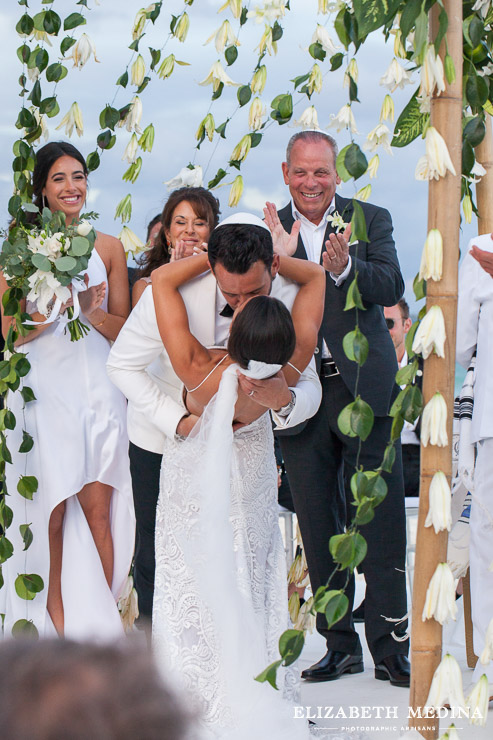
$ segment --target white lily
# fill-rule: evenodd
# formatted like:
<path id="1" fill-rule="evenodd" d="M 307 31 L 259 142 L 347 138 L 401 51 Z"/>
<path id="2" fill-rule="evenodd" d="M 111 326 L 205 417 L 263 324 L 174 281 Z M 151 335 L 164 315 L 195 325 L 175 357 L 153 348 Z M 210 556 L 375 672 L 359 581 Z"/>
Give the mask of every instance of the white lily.
<path id="1" fill-rule="evenodd" d="M 293 121 L 293 125 L 302 127 L 304 129 L 320 129 L 317 112 L 315 106 L 311 105 L 305 109 L 298 120 Z"/>
<path id="2" fill-rule="evenodd" d="M 215 122 L 213 117 L 211 113 L 208 113 L 205 117 L 200 123 L 196 133 L 196 138 L 199 142 L 205 134 L 211 143 L 212 142 L 215 129 Z"/>
<path id="3" fill-rule="evenodd" d="M 203 182 L 202 166 L 196 166 L 192 168 L 185 167 L 181 169 L 179 173 L 169 180 L 164 183 L 170 191 L 182 187 L 201 187 Z"/>
<path id="4" fill-rule="evenodd" d="M 476 0 L 475 4 L 471 7 L 473 11 L 479 11 L 480 15 L 485 19 L 491 6 L 491 0 Z"/>
<path id="5" fill-rule="evenodd" d="M 243 136 L 239 143 L 235 146 L 229 160 L 241 162 L 246 159 L 251 147 L 251 138 L 249 134 Z"/>
<path id="6" fill-rule="evenodd" d="M 428 233 L 423 250 L 421 260 L 418 279 L 432 279 L 436 281 L 440 280 L 442 276 L 443 264 L 443 241 L 441 233 L 438 229 L 431 229 Z"/>
<path id="7" fill-rule="evenodd" d="M 414 337 L 412 348 L 414 353 L 421 353 L 424 359 L 427 359 L 434 349 L 438 357 L 445 357 L 444 348 L 445 340 L 446 336 L 444 319 L 442 310 L 440 306 L 434 304 L 427 312 L 420 322 Z"/>
<path id="8" fill-rule="evenodd" d="M 142 251 L 146 251 L 146 246 L 132 230 L 128 226 L 123 226 L 122 230 L 117 237 L 122 243 L 125 253 L 135 255 Z"/>
<path id="9" fill-rule="evenodd" d="M 139 155 L 134 163 L 132 163 L 122 177 L 123 180 L 135 183 L 140 173 L 142 166 L 142 159 Z"/>
<path id="10" fill-rule="evenodd" d="M 243 191 L 243 179 L 241 175 L 237 175 L 231 186 L 228 202 L 228 206 L 232 208 L 236 207 L 242 195 Z"/>
<path id="11" fill-rule="evenodd" d="M 49 137 L 49 131 L 48 127 L 46 123 L 46 116 L 40 113 L 38 108 L 34 107 L 30 107 L 30 111 L 34 116 L 37 122 L 41 129 L 40 135 L 36 141 L 43 137 L 46 142 Z"/>
<path id="12" fill-rule="evenodd" d="M 420 97 L 426 97 L 430 98 L 435 92 L 438 97 L 445 89 L 444 70 L 442 61 L 439 55 L 436 54 L 434 45 L 429 43 L 425 56 L 423 64 L 421 68 L 421 80 L 418 95 Z"/>
<path id="13" fill-rule="evenodd" d="M 315 624 L 315 617 L 311 613 L 311 609 L 313 602 L 313 596 L 312 596 L 300 606 L 299 595 L 294 591 L 288 603 L 288 609 L 292 623 L 292 628 L 312 634 Z"/>
<path id="14" fill-rule="evenodd" d="M 132 212 L 132 208 L 131 195 L 127 194 L 117 205 L 115 213 L 114 219 L 121 218 L 122 223 L 130 221 Z"/>
<path id="15" fill-rule="evenodd" d="M 250 129 L 255 131 L 261 128 L 263 121 L 263 117 L 266 112 L 259 97 L 255 97 L 250 106 L 249 113 L 248 124 Z"/>
<path id="16" fill-rule="evenodd" d="M 351 133 L 360 133 L 357 131 L 356 122 L 350 104 L 345 104 L 338 112 L 336 115 L 332 114 L 330 116 L 331 120 L 328 127 L 335 127 L 337 132 L 339 132 L 344 129 L 349 129 Z"/>
<path id="17" fill-rule="evenodd" d="M 416 179 L 438 179 L 445 176 L 448 171 L 455 176 L 456 172 L 450 157 L 447 146 L 442 136 L 433 126 L 429 126 L 426 133 L 425 140 L 426 151 L 425 162 L 423 156 L 418 162 L 415 174 Z"/>
<path id="18" fill-rule="evenodd" d="M 223 53 L 227 45 L 228 46 L 240 46 L 237 36 L 234 33 L 229 20 L 225 20 L 217 30 L 208 38 L 204 44 L 205 45 L 209 44 L 214 38 L 215 47 L 218 53 Z"/>
<path id="19" fill-rule="evenodd" d="M 135 17 L 132 32 L 132 39 L 135 40 L 142 35 L 147 18 L 147 13 L 151 12 L 156 8 L 154 3 L 145 8 L 141 8 L 137 13 Z"/>
<path id="20" fill-rule="evenodd" d="M 217 91 L 221 83 L 225 85 L 237 86 L 239 85 L 229 78 L 221 64 L 221 63 L 218 59 L 211 67 L 207 76 L 203 81 L 198 83 L 199 85 L 203 86 L 211 84 L 213 85 L 213 92 Z"/>
<path id="21" fill-rule="evenodd" d="M 355 83 L 358 81 L 359 73 L 357 63 L 355 58 L 353 57 L 350 61 L 346 70 L 344 74 L 343 81 L 343 87 L 349 87 L 351 78 Z"/>
<path id="22" fill-rule="evenodd" d="M 480 657 L 480 660 L 483 665 L 487 665 L 493 658 L 493 617 L 489 623 L 488 627 L 486 631 L 484 647 Z"/>
<path id="23" fill-rule="evenodd" d="M 61 300 L 62 303 L 66 302 L 71 296 L 71 292 L 67 286 L 62 286 L 51 271 L 43 271 L 39 269 L 28 278 L 28 283 L 30 290 L 26 298 L 26 300 L 37 304 L 37 309 L 41 314 L 46 316 L 48 311 L 48 306 L 54 295 Z"/>
<path id="24" fill-rule="evenodd" d="M 74 126 L 78 136 L 82 136 L 83 132 L 83 119 L 81 110 L 77 102 L 74 102 L 71 106 L 69 110 L 55 129 L 58 130 L 65 126 L 65 134 L 70 137 L 72 136 Z"/>
<path id="25" fill-rule="evenodd" d="M 187 36 L 190 24 L 189 15 L 185 12 L 183 12 L 176 24 L 174 29 L 173 34 L 180 42 L 184 42 Z"/>
<path id="26" fill-rule="evenodd" d="M 95 62 L 99 62 L 96 55 L 96 50 L 95 46 L 87 34 L 83 33 L 77 42 L 72 48 L 71 53 L 66 59 L 72 58 L 74 63 L 74 67 L 78 67 L 80 70 L 86 64 L 92 53 Z"/>
<path id="27" fill-rule="evenodd" d="M 307 84 L 308 91 L 310 95 L 314 92 L 319 93 L 321 92 L 323 84 L 323 79 L 321 71 L 319 66 L 316 62 L 312 67 L 309 78 Z"/>
<path id="28" fill-rule="evenodd" d="M 151 122 L 144 130 L 138 142 L 140 148 L 144 151 L 151 152 L 154 142 L 155 132 L 153 124 Z"/>
<path id="29" fill-rule="evenodd" d="M 146 68 L 145 63 L 143 57 L 139 54 L 136 59 L 132 65 L 131 70 L 131 83 L 140 87 L 144 80 L 146 72 Z"/>
<path id="30" fill-rule="evenodd" d="M 487 721 L 489 697 L 489 684 L 487 675 L 483 674 L 475 685 L 472 690 L 466 698 L 466 706 L 469 710 L 469 723 L 473 725 L 485 726 Z"/>
<path id="31" fill-rule="evenodd" d="M 138 149 L 138 139 L 137 134 L 133 133 L 124 151 L 122 158 L 122 160 L 126 160 L 130 165 L 136 161 Z"/>
<path id="32" fill-rule="evenodd" d="M 241 14 L 242 8 L 242 0 L 226 0 L 226 2 L 219 8 L 218 13 L 222 11 L 229 7 L 231 11 L 234 18 L 239 18 Z"/>
<path id="33" fill-rule="evenodd" d="M 374 178 L 376 177 L 379 165 L 379 158 L 378 154 L 376 154 L 369 160 L 368 164 L 368 168 L 367 172 L 368 172 L 370 178 Z"/>
<path id="34" fill-rule="evenodd" d="M 267 70 L 265 65 L 261 65 L 255 72 L 251 81 L 250 86 L 253 94 L 261 94 L 266 84 Z"/>
<path id="35" fill-rule="evenodd" d="M 380 80 L 380 85 L 388 88 L 392 93 L 398 88 L 403 89 L 406 84 L 412 84 L 413 82 L 412 78 L 409 72 L 400 64 L 395 57 Z"/>
<path id="36" fill-rule="evenodd" d="M 277 53 L 277 42 L 273 41 L 272 30 L 272 26 L 266 25 L 262 36 L 258 46 L 254 48 L 258 49 L 260 56 L 266 52 L 270 55 L 274 54 L 275 56 Z"/>
<path id="37" fill-rule="evenodd" d="M 476 184 L 480 182 L 481 178 L 487 174 L 487 172 L 483 165 L 477 161 L 476 161 L 472 168 L 470 172 L 469 181 Z"/>
<path id="38" fill-rule="evenodd" d="M 317 23 L 316 29 L 312 37 L 311 42 L 314 43 L 319 43 L 327 54 L 331 55 L 335 54 L 338 48 L 341 47 L 335 45 L 332 39 L 325 26 L 323 26 Z M 357 82 L 357 74 L 355 79 L 354 75 L 353 78 Z"/>
<path id="39" fill-rule="evenodd" d="M 395 57 L 405 59 L 407 58 L 406 51 L 402 42 L 402 33 L 400 28 L 395 28 L 390 31 L 391 34 L 394 35 L 394 53 Z"/>
<path id="40" fill-rule="evenodd" d="M 430 484 L 429 491 L 429 509 L 425 523 L 425 527 L 433 526 L 437 534 L 440 531 L 446 530 L 450 531 L 452 522 L 451 509 L 451 493 L 449 484 L 445 475 L 442 471 L 437 471 L 434 475 Z"/>
<path id="41" fill-rule="evenodd" d="M 357 191 L 354 197 L 358 200 L 366 202 L 369 198 L 371 194 L 371 190 L 372 190 L 371 184 L 367 184 L 367 185 L 363 187 Z"/>
<path id="42" fill-rule="evenodd" d="M 472 203 L 470 195 L 466 194 L 463 199 L 462 205 L 464 216 L 466 223 L 470 224 L 472 221 Z"/>
<path id="43" fill-rule="evenodd" d="M 429 441 L 430 444 L 445 447 L 448 443 L 448 438 L 446 426 L 447 420 L 447 407 L 444 398 L 440 392 L 436 392 L 424 407 L 422 415 L 421 436 L 421 443 L 426 447 Z"/>
<path id="44" fill-rule="evenodd" d="M 385 97 L 381 107 L 380 120 L 381 123 L 386 120 L 393 122 L 395 113 L 394 106 L 394 102 L 392 97 L 388 93 Z"/>
<path id="45" fill-rule="evenodd" d="M 441 624 L 448 622 L 450 618 L 456 620 L 457 610 L 455 595 L 455 580 L 451 570 L 447 563 L 439 563 L 428 585 L 422 617 L 423 621 L 433 618 Z"/>
<path id="46" fill-rule="evenodd" d="M 284 0 L 264 0 L 263 7 L 255 6 L 255 10 L 248 11 L 247 18 L 253 18 L 256 23 L 267 22 L 265 23 L 270 23 L 274 22 L 285 15 L 285 4 Z"/>
<path id="47" fill-rule="evenodd" d="M 345 222 L 341 214 L 340 215 L 336 209 L 332 214 L 327 215 L 326 219 L 327 221 L 337 233 L 344 231 L 347 227 L 349 223 Z"/>
<path id="48" fill-rule="evenodd" d="M 385 151 L 391 155 L 393 154 L 390 144 L 390 138 L 391 132 L 385 124 L 379 123 L 368 135 L 365 143 L 362 148 L 373 152 L 381 145 Z"/>
<path id="49" fill-rule="evenodd" d="M 130 132 L 134 131 L 139 134 L 143 133 L 140 128 L 140 121 L 142 117 L 142 104 L 140 99 L 138 96 L 134 96 L 129 106 L 126 116 L 118 122 L 117 127 L 125 127 Z"/>
<path id="50" fill-rule="evenodd" d="M 442 659 L 434 674 L 426 703 L 426 707 L 434 708 L 438 710 L 443 707 L 445 703 L 449 703 L 452 710 L 461 708 L 465 712 L 465 700 L 463 692 L 461 670 L 455 658 L 451 655 L 448 652 Z"/>
<path id="51" fill-rule="evenodd" d="M 133 625 L 139 614 L 137 593 L 134 587 L 133 576 L 128 576 L 122 593 L 118 601 L 118 608 L 124 629 L 126 633 L 131 632 Z"/>
<path id="52" fill-rule="evenodd" d="M 27 71 L 29 80 L 34 83 L 38 80 L 40 73 L 40 71 L 38 67 L 34 66 L 35 67 L 28 67 Z"/>

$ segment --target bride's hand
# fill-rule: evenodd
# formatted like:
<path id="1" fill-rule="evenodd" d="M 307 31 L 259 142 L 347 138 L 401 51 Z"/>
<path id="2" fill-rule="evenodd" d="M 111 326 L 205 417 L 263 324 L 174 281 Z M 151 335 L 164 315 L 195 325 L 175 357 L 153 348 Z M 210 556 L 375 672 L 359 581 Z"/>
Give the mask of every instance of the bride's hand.
<path id="1" fill-rule="evenodd" d="M 280 222 L 276 207 L 273 203 L 267 202 L 265 208 L 263 209 L 265 222 L 271 232 L 274 248 L 274 253 L 283 256 L 292 256 L 296 252 L 301 224 L 298 220 L 294 222 L 290 235 L 288 234 Z"/>
<path id="2" fill-rule="evenodd" d="M 243 392 L 260 405 L 274 410 L 278 410 L 287 404 L 291 399 L 291 393 L 281 370 L 271 378 L 260 380 L 249 378 L 238 371 L 239 384 Z"/>
<path id="3" fill-rule="evenodd" d="M 88 318 L 95 310 L 101 307 L 106 293 L 106 282 L 102 281 L 100 284 L 88 287 L 86 290 L 79 293 L 79 300 L 81 312 Z M 88 277 L 86 274 L 85 279 L 86 287 L 88 283 Z"/>

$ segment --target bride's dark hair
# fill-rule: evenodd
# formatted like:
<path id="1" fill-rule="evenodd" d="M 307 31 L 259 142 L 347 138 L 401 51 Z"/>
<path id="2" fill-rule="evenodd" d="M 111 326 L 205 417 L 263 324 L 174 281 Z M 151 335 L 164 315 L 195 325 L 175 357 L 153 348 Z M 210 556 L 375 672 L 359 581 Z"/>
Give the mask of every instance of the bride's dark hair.
<path id="1" fill-rule="evenodd" d="M 268 296 L 262 295 L 251 298 L 236 315 L 232 324 L 228 344 L 228 352 L 231 358 L 243 368 L 247 368 L 249 360 L 255 360 L 271 364 L 285 365 L 293 354 L 296 342 L 295 332 L 291 316 L 285 305 L 281 301 Z"/>

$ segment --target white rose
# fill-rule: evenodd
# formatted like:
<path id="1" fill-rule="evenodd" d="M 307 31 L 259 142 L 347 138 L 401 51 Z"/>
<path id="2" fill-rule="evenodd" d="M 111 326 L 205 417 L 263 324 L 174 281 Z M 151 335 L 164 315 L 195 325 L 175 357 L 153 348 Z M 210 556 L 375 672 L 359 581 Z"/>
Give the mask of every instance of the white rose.
<path id="1" fill-rule="evenodd" d="M 92 226 L 87 220 L 83 220 L 78 224 L 77 229 L 77 234 L 83 237 L 85 237 L 89 234 L 93 227 Z"/>

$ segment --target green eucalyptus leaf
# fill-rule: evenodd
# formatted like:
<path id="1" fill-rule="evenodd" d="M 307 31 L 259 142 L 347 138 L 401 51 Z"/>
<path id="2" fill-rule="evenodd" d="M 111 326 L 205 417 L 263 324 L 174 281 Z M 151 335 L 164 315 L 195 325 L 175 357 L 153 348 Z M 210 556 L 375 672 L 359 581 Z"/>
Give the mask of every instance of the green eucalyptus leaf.
<path id="1" fill-rule="evenodd" d="M 25 638 L 33 639 L 37 639 L 39 635 L 37 628 L 31 620 L 22 619 L 16 621 L 13 626 L 11 634 L 14 639 L 27 639 Z"/>
<path id="2" fill-rule="evenodd" d="M 73 256 L 66 255 L 56 259 L 54 263 L 56 268 L 62 272 L 67 272 L 73 270 L 77 265 L 77 263 Z"/>
<path id="3" fill-rule="evenodd" d="M 38 252 L 38 253 L 33 254 L 32 259 L 32 264 L 38 269 L 45 272 L 50 272 L 52 263 L 51 262 L 46 255 L 44 255 Z"/>
<path id="4" fill-rule="evenodd" d="M 37 479 L 33 476 L 21 476 L 17 485 L 17 490 L 20 494 L 22 496 L 28 500 L 33 500 L 33 495 L 38 489 L 38 483 Z"/>
<path id="5" fill-rule="evenodd" d="M 268 682 L 274 689 L 278 689 L 276 682 L 277 678 L 277 669 L 282 665 L 283 661 L 281 660 L 277 660 L 271 664 L 265 669 L 259 675 L 255 677 L 255 680 L 261 683 Z"/>
<path id="6" fill-rule="evenodd" d="M 349 602 L 347 596 L 341 591 L 335 593 L 328 603 L 325 612 L 325 616 L 327 620 L 327 624 L 329 629 L 344 617 L 348 610 L 349 606 Z"/>
<path id="7" fill-rule="evenodd" d="M 300 655 L 304 645 L 304 635 L 302 631 L 293 629 L 287 629 L 281 636 L 279 640 L 279 651 L 282 658 L 284 666 L 288 666 L 294 663 Z"/>
<path id="8" fill-rule="evenodd" d="M 33 600 L 37 594 L 44 589 L 44 583 L 42 578 L 36 574 L 21 574 L 17 576 L 14 586 L 17 594 L 21 599 L 28 600 Z"/>
<path id="9" fill-rule="evenodd" d="M 90 245 L 89 241 L 86 237 L 80 236 L 76 236 L 72 239 L 70 247 L 68 251 L 69 255 L 72 255 L 76 257 L 82 256 L 87 254 L 90 249 Z"/>
<path id="10" fill-rule="evenodd" d="M 33 539 L 33 534 L 29 524 L 24 524 L 19 526 L 20 533 L 23 540 L 24 546 L 23 550 L 25 551 L 29 548 L 32 543 Z"/>

